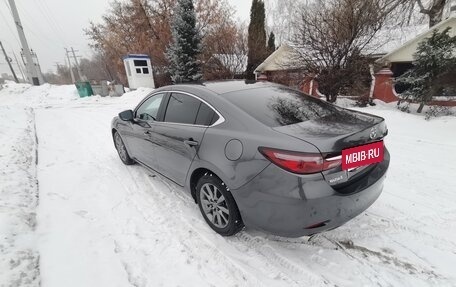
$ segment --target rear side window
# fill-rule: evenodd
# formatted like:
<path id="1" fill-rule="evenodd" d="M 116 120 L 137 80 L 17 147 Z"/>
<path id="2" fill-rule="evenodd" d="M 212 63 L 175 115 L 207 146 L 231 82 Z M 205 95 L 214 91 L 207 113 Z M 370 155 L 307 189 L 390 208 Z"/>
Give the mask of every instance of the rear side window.
<path id="1" fill-rule="evenodd" d="M 207 105 L 203 103 L 201 103 L 196 120 L 195 125 L 200 125 L 209 126 L 216 122 L 219 118 L 219 117 L 212 108 L 211 108 Z"/>
<path id="2" fill-rule="evenodd" d="M 164 121 L 167 122 L 195 125 L 209 126 L 216 122 L 219 118 L 215 111 L 207 105 L 199 100 L 191 96 L 186 95 L 177 93 L 173 93 L 170 97 L 165 116 Z"/>
<path id="3" fill-rule="evenodd" d="M 262 123 L 270 127 L 284 126 L 321 118 L 329 116 L 333 116 L 337 117 L 338 113 L 344 114 L 343 111 L 332 105 L 315 98 L 294 90 L 281 87 L 266 87 L 268 88 L 250 89 L 228 93 L 223 95 L 226 99 Z"/>
<path id="4" fill-rule="evenodd" d="M 169 101 L 165 115 L 164 121 L 169 122 L 187 124 L 194 124 L 196 120 L 198 112 L 201 102 L 197 99 L 193 97 L 186 95 L 176 93 L 172 93 L 170 97 Z"/>

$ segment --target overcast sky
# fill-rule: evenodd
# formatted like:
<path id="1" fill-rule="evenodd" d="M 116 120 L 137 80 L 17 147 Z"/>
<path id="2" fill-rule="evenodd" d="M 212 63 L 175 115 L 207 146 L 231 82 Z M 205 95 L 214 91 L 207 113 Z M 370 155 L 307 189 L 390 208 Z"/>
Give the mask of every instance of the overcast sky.
<path id="1" fill-rule="evenodd" d="M 84 57 L 90 57 L 91 51 L 87 44 L 88 44 L 87 38 L 82 30 L 89 26 L 89 21 L 99 22 L 108 7 L 110 0 L 16 0 L 16 4 L 25 32 L 30 48 L 37 52 L 43 73 L 49 70 L 55 70 L 55 61 L 65 65 L 64 57 L 65 57 L 64 47 L 73 47 L 79 51 L 78 54 Z M 19 58 L 20 44 L 18 38 L 17 31 L 7 4 L 8 0 L 0 0 L 0 38 L 9 56 L 13 58 L 13 50 Z M 248 21 L 251 1 L 247 0 L 227 0 L 236 10 L 236 17 L 243 21 Z M 0 73 L 6 72 L 10 74 L 9 69 L 2 53 L 0 53 Z M 14 65 L 17 74 L 20 75 L 18 68 Z"/>

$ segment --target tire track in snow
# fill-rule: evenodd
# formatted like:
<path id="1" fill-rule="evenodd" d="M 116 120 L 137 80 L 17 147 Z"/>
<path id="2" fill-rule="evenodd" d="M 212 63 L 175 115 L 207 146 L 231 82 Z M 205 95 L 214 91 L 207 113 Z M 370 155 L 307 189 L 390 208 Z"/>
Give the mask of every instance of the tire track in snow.
<path id="1" fill-rule="evenodd" d="M 312 274 L 298 266 L 293 266 L 293 263 L 289 262 L 279 255 L 274 250 L 265 251 L 257 254 L 266 259 L 268 263 L 263 267 L 267 269 L 266 275 L 272 274 L 276 274 L 273 279 L 283 281 L 288 285 L 299 286 L 306 282 L 313 282 L 313 285 L 327 285 L 328 282 Z M 146 199 L 150 205 L 155 205 L 156 209 L 161 209 L 161 214 L 166 214 L 167 210 L 165 210 L 155 204 L 156 201 L 149 200 L 151 195 L 156 197 L 156 193 L 160 195 L 158 199 L 161 203 L 166 202 L 169 206 L 173 201 L 169 195 L 164 195 L 163 191 L 159 191 L 155 193 L 144 193 L 147 189 L 156 185 L 147 174 L 148 172 L 146 168 L 141 167 L 142 171 L 137 171 L 144 176 L 144 180 L 148 181 L 148 186 L 139 186 L 137 182 L 144 182 L 138 179 L 138 174 L 133 175 L 131 167 L 124 167 L 130 175 L 132 181 L 136 187 L 138 193 L 142 192 L 146 196 L 142 200 Z M 196 211 L 198 218 L 198 222 L 206 227 L 206 224 L 200 216 L 198 208 L 193 202 L 193 199 L 183 190 L 179 186 L 178 191 L 165 179 L 160 176 L 158 181 L 166 186 L 169 191 L 175 196 L 186 206 Z M 239 264 L 232 260 L 225 254 L 216 248 L 211 240 L 202 235 L 194 226 L 193 222 L 188 222 L 185 216 L 181 216 L 187 227 L 192 229 L 196 235 L 205 241 L 205 247 L 211 248 L 213 253 L 226 258 L 236 269 L 241 268 L 243 273 L 247 272 Z M 300 275 L 307 274 L 306 281 L 291 279 L 290 275 L 283 272 L 283 268 L 293 272 L 300 270 Z M 249 244 L 250 240 L 241 240 L 241 242 L 250 249 L 255 250 L 257 244 Z M 98 157 L 98 153 L 94 153 L 93 157 L 98 160 L 94 162 L 104 162 Z M 136 195 L 130 192 L 127 186 L 122 183 L 124 189 L 132 196 Z M 181 222 L 173 223 L 178 229 Z M 136 203 L 136 209 L 140 212 L 144 212 L 140 209 Z M 143 218 L 150 221 L 147 216 L 143 214 Z M 166 219 L 167 220 L 174 217 L 170 214 Z M 253 275 L 244 275 L 242 279 L 245 277 L 253 277 Z M 196 246 L 186 246 L 190 250 Z M 115 175 L 116 178 L 121 178 L 121 175 Z M 113 169 L 110 168 L 111 172 L 116 173 Z M 115 160 L 120 164 L 120 159 Z M 230 272 L 232 275 L 237 273 Z M 177 234 L 173 233 L 174 237 Z M 198 257 L 195 254 L 194 258 Z M 261 262 L 256 261 L 257 264 Z M 149 223 L 154 224 L 154 222 Z"/>
<path id="2" fill-rule="evenodd" d="M 289 285 L 322 285 L 326 284 L 333 285 L 330 281 L 321 276 L 315 274 L 326 273 L 321 270 L 314 274 L 310 273 L 310 278 L 303 275 L 301 271 L 309 271 L 303 265 L 297 264 L 282 254 L 281 250 L 272 246 L 268 248 L 262 246 L 269 243 L 268 239 L 258 240 L 248 232 L 242 232 L 239 236 L 232 239 L 221 240 L 208 234 L 201 226 L 205 224 L 199 216 L 199 212 L 189 196 L 180 188 L 175 188 L 164 179 L 152 179 L 148 177 L 147 172 L 144 168 L 124 167 L 130 174 L 131 179 L 136 185 L 135 191 L 130 191 L 127 185 L 124 189 L 129 193 L 129 204 L 136 204 L 137 210 L 150 224 L 157 224 L 157 219 L 152 218 L 157 212 L 151 213 L 149 209 L 160 210 L 160 215 L 167 214 L 158 219 L 160 223 L 168 221 L 168 217 L 172 218 L 171 214 L 161 206 L 177 208 L 182 219 L 184 214 L 185 228 L 193 230 L 196 237 L 206 242 L 203 247 L 209 246 L 214 249 L 216 253 L 209 253 L 212 258 L 223 255 L 227 261 L 231 258 L 236 265 L 243 267 L 246 261 L 256 263 L 261 273 L 266 275 L 273 274 Z M 378 262 L 379 257 L 356 249 L 344 248 L 339 247 L 340 251 L 336 252 L 344 255 L 356 264 L 355 269 L 364 266 L 367 270 L 366 274 L 360 274 L 364 279 L 369 279 L 372 285 L 393 285 L 398 282 L 388 278 L 382 278 L 378 269 L 384 273 L 392 270 L 395 276 L 404 276 L 406 270 L 393 268 L 389 263 Z M 370 234 L 371 235 L 358 237 L 365 238 L 380 232 L 404 232 L 409 233 L 411 228 L 420 234 L 420 231 L 410 226 L 402 224 L 402 229 L 387 222 L 385 226 L 378 226 L 375 222 L 367 224 L 369 229 L 355 229 L 362 235 Z M 195 249 L 195 241 L 185 245 L 187 249 L 192 250 L 192 255 L 196 261 L 206 264 Z M 352 237 L 356 238 L 352 232 L 340 232 L 334 238 L 335 243 L 341 245 L 339 241 Z M 234 248 L 237 254 L 245 252 L 248 258 L 237 258 L 226 254 L 228 248 Z M 148 279 L 147 274 L 141 274 L 141 270 L 135 272 L 134 268 L 139 266 L 131 266 L 129 271 L 138 276 L 136 281 L 142 283 L 141 278 Z M 113 176 L 120 181 L 125 179 L 119 169 L 115 168 L 112 172 Z M 168 187 L 151 193 L 149 189 L 157 186 L 157 181 Z M 119 159 L 110 156 L 107 166 L 121 164 Z M 182 221 L 175 221 L 166 228 L 182 228 Z M 304 241 L 296 240 L 288 240 L 287 244 L 304 245 Z M 192 213 L 182 213 L 181 207 L 194 210 Z M 92 154 L 105 154 L 106 150 L 100 149 Z M 233 277 L 231 282 L 244 282 L 238 277 Z M 335 249 L 317 244 L 310 245 L 334 250 Z M 96 159 L 96 163 L 106 161 L 106 157 Z M 133 247 L 132 251 L 139 253 L 143 250 Z M 179 240 L 186 242 L 185 238 L 181 240 L 183 234 L 178 234 Z M 250 270 L 240 270 L 250 276 Z M 318 256 L 314 258 L 309 259 L 318 263 Z M 224 250 L 217 250 L 223 243 Z M 232 266 L 233 273 L 239 270 Z M 169 236 L 177 236 L 170 231 Z M 202 279 L 206 275 L 200 272 Z M 100 135 L 94 133 L 94 138 Z M 105 165 L 99 167 L 107 169 Z M 434 242 L 437 238 L 431 237 Z M 143 239 L 138 238 L 138 243 Z M 331 238 L 334 233 L 330 232 Z M 138 192 L 142 196 L 137 196 Z M 178 204 L 175 199 L 179 200 Z M 324 270 L 330 272 L 332 270 Z"/>
<path id="3" fill-rule="evenodd" d="M 131 177 L 131 181 L 135 186 L 135 190 L 131 191 L 126 186 L 125 189 L 129 195 L 128 200 L 132 205 L 141 215 L 148 225 L 151 227 L 158 224 L 156 218 L 151 216 L 150 209 L 159 214 L 159 223 L 166 223 L 168 225 L 164 231 L 169 237 L 169 242 L 177 241 L 178 243 L 173 248 L 183 247 L 189 259 L 199 261 L 197 264 L 208 265 L 207 259 L 199 258 L 198 250 L 205 249 L 205 255 L 211 258 L 217 258 L 218 265 L 223 266 L 224 273 L 234 275 L 235 282 L 240 282 L 248 280 L 255 282 L 255 286 L 260 284 L 255 277 L 227 257 L 219 250 L 213 246 L 201 241 L 191 240 L 197 245 L 190 245 L 186 243 L 193 234 L 191 232 L 183 234 L 177 230 L 182 229 L 180 220 L 179 223 L 166 207 L 171 205 L 169 201 L 163 207 L 162 204 L 166 200 L 163 191 L 154 190 L 151 192 L 146 192 L 148 186 L 140 186 L 137 182 L 143 182 L 148 179 L 148 174 L 133 174 L 130 168 L 126 167 L 127 171 Z M 225 282 L 229 282 L 234 279 L 226 276 L 219 279 Z M 204 272 L 200 272 L 203 278 L 208 277 Z M 131 273 L 131 267 L 128 263 L 125 263 L 130 270 L 128 273 Z M 144 205 L 147 205 L 147 212 L 144 208 Z M 154 200 L 149 199 L 152 196 Z M 139 195 L 143 195 L 139 199 Z M 179 210 L 179 207 L 174 208 Z M 140 199 L 141 204 L 138 203 Z"/>
<path id="4" fill-rule="evenodd" d="M 124 167 L 119 158 L 110 158 L 114 161 L 114 165 L 122 165 L 122 169 L 127 171 L 131 179 L 131 184 L 135 186 L 135 192 L 131 191 L 128 185 L 123 182 L 120 178 L 124 179 L 117 169 L 112 169 L 110 164 L 106 165 L 106 158 L 102 158 L 98 155 L 103 153 L 97 153 L 96 151 L 91 154 L 94 160 L 93 163 L 101 168 L 99 170 L 109 170 L 129 196 L 126 198 L 142 216 L 145 221 L 151 226 L 156 225 L 156 219 L 151 219 L 150 213 L 145 211 L 143 207 L 145 200 L 147 203 L 147 210 L 160 210 L 159 215 L 163 222 L 174 218 L 167 210 L 160 206 L 157 202 L 163 203 L 167 200 L 168 206 L 172 200 L 163 193 L 169 190 L 152 192 L 145 192 L 152 187 L 155 185 L 149 181 L 147 185 L 140 186 L 138 182 L 143 182 L 148 179 L 147 172 L 141 167 L 141 171 L 135 174 L 131 167 Z M 225 273 L 230 276 L 221 279 L 234 282 L 241 282 L 248 279 L 251 282 L 255 282 L 255 286 L 261 285 L 254 275 L 250 274 L 235 262 L 226 257 L 223 253 L 211 244 L 205 242 L 204 247 L 209 250 L 213 258 L 217 258 L 224 263 L 222 269 L 228 269 Z M 185 243 L 186 239 L 179 233 L 171 232 L 172 229 L 180 229 L 180 223 L 173 222 L 174 228 L 171 228 L 169 234 L 170 238 L 179 237 L 179 243 L 184 246 L 185 250 L 189 253 L 189 257 L 199 261 L 203 266 L 208 259 L 199 259 L 198 254 L 193 251 L 194 248 L 201 249 L 201 242 L 197 242 L 197 244 L 190 246 Z M 134 271 L 132 266 L 123 261 L 124 268 L 133 286 L 145 286 L 143 282 L 147 282 L 147 278 L 141 278 L 141 275 L 133 275 Z M 121 245 L 120 241 L 115 240 L 115 244 L 119 247 Z M 152 194 L 156 200 L 149 200 Z M 143 197 L 138 198 L 138 194 L 143 194 Z M 90 139 L 97 140 L 96 135 Z M 167 214 L 166 219 L 162 214 Z M 105 165 L 100 165 L 101 161 Z M 142 174 L 143 179 L 139 178 Z M 204 279 L 206 276 L 202 274 Z M 225 258 L 222 260 L 219 258 Z M 237 280 L 231 281 L 237 278 Z"/>
<path id="5" fill-rule="evenodd" d="M 263 269 L 262 273 L 266 275 L 274 274 L 274 279 L 286 282 L 288 286 L 301 286 L 304 284 L 323 286 L 323 285 L 336 286 L 332 283 L 321 274 L 317 275 L 279 254 L 279 251 L 267 244 L 267 241 L 253 237 L 244 231 L 234 240 L 226 239 L 233 248 L 238 252 L 243 253 L 243 249 L 246 249 L 252 253 L 249 258 L 255 261 L 256 265 L 262 266 L 256 269 Z M 200 218 L 199 211 L 192 198 L 181 188 L 170 182 L 159 175 L 153 181 L 158 181 L 166 186 L 168 190 L 186 206 L 194 210 L 198 213 L 198 222 L 206 227 L 206 223 Z M 148 181 L 150 187 L 154 187 L 156 183 L 151 180 L 147 175 L 148 172 L 146 168 L 140 167 L 144 171 L 134 170 L 135 174 L 133 176 L 131 167 L 125 167 L 131 178 L 132 178 L 138 192 L 143 192 L 149 188 L 146 186 L 139 186 L 137 182 L 143 182 L 142 180 L 138 180 L 138 176 L 143 175 L 145 180 Z M 195 228 L 193 222 L 189 222 L 183 216 L 182 218 L 186 221 L 187 227 L 193 229 L 198 236 L 212 246 L 215 244 Z M 164 195 L 163 191 L 157 191 L 162 196 L 157 199 L 162 203 L 166 201 L 168 206 L 173 200 L 168 194 Z M 157 200 L 151 201 L 147 198 L 152 194 L 145 192 L 145 199 L 152 205 Z M 313 255 L 311 259 L 315 262 L 318 261 L 318 255 Z M 220 254 L 226 257 L 220 250 L 214 249 Z M 116 178 L 121 178 L 121 175 L 115 175 Z M 166 217 L 167 219 L 172 218 L 172 215 Z M 188 246 L 189 250 L 195 246 Z M 101 162 L 100 158 L 95 162 Z M 118 163 L 120 159 L 115 158 Z M 180 222 L 174 225 L 179 226 Z M 143 217 L 147 220 L 147 215 Z M 94 154 L 95 158 L 98 155 Z M 238 264 L 232 261 L 233 264 Z"/>

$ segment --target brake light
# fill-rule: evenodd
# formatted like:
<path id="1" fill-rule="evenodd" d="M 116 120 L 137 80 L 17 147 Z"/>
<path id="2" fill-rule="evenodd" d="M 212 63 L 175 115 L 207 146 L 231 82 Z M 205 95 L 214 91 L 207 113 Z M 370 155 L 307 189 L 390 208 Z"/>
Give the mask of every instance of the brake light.
<path id="1" fill-rule="evenodd" d="M 321 154 L 313 153 L 306 153 L 290 151 L 283 150 L 263 147 L 260 147 L 259 150 L 265 157 L 273 163 L 282 168 L 290 172 L 301 174 L 309 174 L 321 172 L 325 170 L 331 169 L 336 167 L 341 164 L 341 159 L 330 160 L 324 160 Z"/>

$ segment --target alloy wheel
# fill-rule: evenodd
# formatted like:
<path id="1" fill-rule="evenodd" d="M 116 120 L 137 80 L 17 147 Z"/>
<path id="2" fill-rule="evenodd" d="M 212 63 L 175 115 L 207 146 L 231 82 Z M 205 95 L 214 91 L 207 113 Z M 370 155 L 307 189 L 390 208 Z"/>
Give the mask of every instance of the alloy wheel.
<path id="1" fill-rule="evenodd" d="M 215 185 L 207 183 L 201 187 L 200 198 L 203 209 L 206 216 L 212 224 L 218 228 L 224 228 L 228 225 L 230 216 L 228 207 L 225 198 L 219 189 Z"/>
<path id="2" fill-rule="evenodd" d="M 124 161 L 128 160 L 127 159 L 127 152 L 124 144 L 119 134 L 117 132 L 115 135 L 115 141 L 116 147 L 118 151 L 120 158 Z"/>

